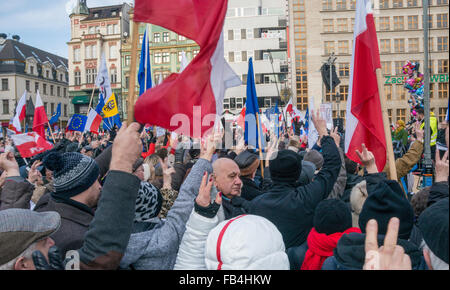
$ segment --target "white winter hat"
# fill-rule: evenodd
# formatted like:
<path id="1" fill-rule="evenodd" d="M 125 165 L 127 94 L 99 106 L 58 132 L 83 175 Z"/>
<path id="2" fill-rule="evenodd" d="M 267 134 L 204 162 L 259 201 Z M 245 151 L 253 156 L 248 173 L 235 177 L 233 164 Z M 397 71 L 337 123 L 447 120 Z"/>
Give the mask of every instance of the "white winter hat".
<path id="1" fill-rule="evenodd" d="M 222 222 L 210 231 L 206 244 L 206 257 L 205 257 L 207 269 L 212 270 L 289 270 L 290 266 L 282 236 L 274 224 L 265 218 L 253 215 L 242 215 L 235 218 L 228 220 Z"/>

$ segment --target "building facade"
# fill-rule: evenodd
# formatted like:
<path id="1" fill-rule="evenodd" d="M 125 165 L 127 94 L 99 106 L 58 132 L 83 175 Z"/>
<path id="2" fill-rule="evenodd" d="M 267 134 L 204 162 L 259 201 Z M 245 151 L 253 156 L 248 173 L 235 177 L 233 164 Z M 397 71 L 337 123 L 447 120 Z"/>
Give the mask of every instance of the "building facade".
<path id="1" fill-rule="evenodd" d="M 68 43 L 69 67 L 69 94 L 72 104 L 71 109 L 71 113 L 87 114 L 90 102 L 93 96 L 91 107 L 95 107 L 98 101 L 98 96 L 99 90 L 95 85 L 95 81 L 100 65 L 102 54 L 104 54 L 111 84 L 112 92 L 115 94 L 121 115 L 123 118 L 123 109 L 120 105 L 122 102 L 122 73 L 121 52 L 123 40 L 129 36 L 129 15 L 130 5 L 125 3 L 121 5 L 88 8 L 85 0 L 78 0 L 77 4 L 70 15 L 71 27 L 71 38 Z"/>
<path id="2" fill-rule="evenodd" d="M 288 0 L 229 0 L 228 9 L 223 29 L 225 58 L 236 73 L 242 80 L 242 85 L 227 89 L 224 101 L 224 108 L 234 114 L 239 113 L 245 104 L 246 96 L 246 88 L 248 69 L 248 59 L 253 58 L 256 88 L 259 108 L 264 109 L 275 105 L 281 94 L 285 103 L 290 91 L 291 84 L 286 80 L 290 79 L 287 22 Z"/>
<path id="3" fill-rule="evenodd" d="M 150 60 L 152 75 L 152 87 L 160 83 L 160 78 L 164 79 L 172 73 L 176 73 L 180 71 L 182 51 L 185 53 L 188 63 L 199 53 L 200 48 L 195 42 L 162 27 L 151 24 L 139 23 L 139 39 L 137 52 L 136 69 L 136 74 L 139 69 L 140 58 L 143 36 L 148 24 Z M 127 38 L 123 44 L 121 52 L 122 66 L 122 95 L 125 96 L 122 100 L 122 107 L 127 108 L 127 100 L 130 75 L 131 53 L 131 38 Z M 135 86 L 136 96 L 139 94 L 139 89 L 137 77 Z M 124 119 L 128 118 L 124 109 Z M 129 20 L 133 18 L 132 9 Z M 132 28 L 130 28 L 130 35 L 132 35 Z"/>
<path id="4" fill-rule="evenodd" d="M 353 43 L 353 32 L 356 0 L 328 0 L 316 1 L 292 0 L 289 4 L 290 17 L 289 22 L 291 36 L 290 41 L 293 71 L 291 82 L 296 83 L 295 96 L 297 107 L 301 110 L 305 110 L 308 105 L 308 99 L 313 98 L 316 105 L 322 103 L 333 103 L 333 117 L 341 116 L 345 118 Z M 403 78 L 402 67 L 409 60 L 419 62 L 423 69 L 424 54 L 423 21 L 422 0 L 375 0 L 374 5 L 374 15 L 380 51 L 380 57 L 384 79 L 384 92 L 387 99 L 388 113 L 391 123 L 399 119 L 409 121 L 409 93 L 403 86 Z M 430 92 L 430 109 L 442 120 L 445 116 L 448 103 L 448 75 L 449 71 L 448 38 L 449 34 L 448 25 L 448 0 L 430 0 L 429 11 L 430 18 L 429 41 L 429 60 L 431 81 Z M 332 52 L 337 58 L 335 64 L 338 76 L 341 82 L 331 93 L 324 86 L 320 70 L 322 65 L 327 61 Z M 340 102 L 335 101 L 337 91 L 340 96 Z"/>
<path id="5" fill-rule="evenodd" d="M 50 119 L 52 114 L 56 112 L 58 103 L 61 103 L 61 113 L 59 126 L 66 125 L 69 115 L 68 72 L 68 60 L 64 58 L 31 46 L 20 41 L 20 37 L 13 35 L 14 39 L 7 39 L 6 34 L 0 34 L 0 77 L 1 81 L 0 94 L 0 119 L 5 127 L 14 116 L 17 103 L 25 91 L 27 96 L 27 116 L 31 116 L 25 120 L 30 129 L 32 126 L 32 117 L 34 114 L 34 105 L 36 102 L 36 95 L 38 91 L 44 104 L 48 119 Z"/>

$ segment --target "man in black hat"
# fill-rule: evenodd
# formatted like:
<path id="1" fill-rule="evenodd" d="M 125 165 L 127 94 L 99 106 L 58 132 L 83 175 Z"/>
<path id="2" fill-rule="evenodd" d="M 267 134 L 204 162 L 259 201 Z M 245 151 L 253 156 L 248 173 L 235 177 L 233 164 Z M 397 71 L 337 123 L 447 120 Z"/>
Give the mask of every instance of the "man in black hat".
<path id="1" fill-rule="evenodd" d="M 248 151 L 244 151 L 235 157 L 234 161 L 236 162 L 239 167 L 241 176 L 241 180 L 243 184 L 241 192 L 241 197 L 249 201 L 262 194 L 266 183 L 262 183 L 258 186 L 254 180 L 257 170 L 260 164 L 260 161 L 257 155 L 252 153 Z"/>
<path id="2" fill-rule="evenodd" d="M 294 246 L 299 246 L 306 241 L 307 236 L 313 226 L 313 221 L 314 211 L 318 203 L 322 200 L 328 197 L 336 181 L 341 165 L 341 161 L 339 153 L 333 138 L 329 136 L 326 125 L 326 121 L 320 118 L 319 114 L 313 115 L 313 122 L 318 132 L 323 151 L 324 163 L 323 167 L 315 177 L 312 182 L 304 186 L 298 186 L 297 182 L 302 170 L 300 155 L 290 150 L 281 150 L 275 159 L 270 161 L 269 168 L 272 181 L 272 187 L 268 191 L 252 200 L 249 209 L 249 213 L 262 216 L 274 223 L 282 235 L 287 249 Z"/>

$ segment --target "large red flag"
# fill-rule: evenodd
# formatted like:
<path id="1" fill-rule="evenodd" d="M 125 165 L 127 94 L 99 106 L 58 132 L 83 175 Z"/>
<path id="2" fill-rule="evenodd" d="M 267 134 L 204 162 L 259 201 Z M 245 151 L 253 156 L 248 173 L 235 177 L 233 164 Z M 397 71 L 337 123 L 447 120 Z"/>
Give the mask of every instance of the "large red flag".
<path id="1" fill-rule="evenodd" d="M 386 141 L 384 131 L 382 113 L 376 74 L 376 69 L 381 68 L 376 31 L 374 21 L 370 0 L 357 1 L 357 5 L 355 21 L 353 55 L 349 87 L 349 94 L 347 104 L 346 133 L 345 136 L 345 151 L 347 156 L 352 160 L 356 162 L 360 162 L 355 150 L 361 151 L 361 144 L 364 142 L 368 150 L 372 151 L 375 157 L 377 167 L 379 171 L 383 171 L 386 161 Z"/>
<path id="2" fill-rule="evenodd" d="M 34 115 L 33 124 L 33 131 L 40 135 L 41 137 L 45 139 L 45 124 L 49 123 L 48 122 L 48 119 L 45 110 L 44 106 L 38 91 L 36 95 L 36 102 Z"/>
<path id="3" fill-rule="evenodd" d="M 230 87 L 240 85 L 241 81 L 224 59 L 224 54 L 222 30 L 228 2 L 227 0 L 214 1 L 208 0 L 172 0 L 168 1 L 150 0 L 135 0 L 134 21 L 150 23 L 164 27 L 195 41 L 200 47 L 200 52 L 181 73 L 175 73 L 166 78 L 163 83 L 145 92 L 140 96 L 135 105 L 135 119 L 142 124 L 150 123 L 184 135 L 199 137 L 214 125 L 216 118 L 216 114 L 220 116 L 223 110 L 223 101 L 225 90 Z"/>
<path id="4" fill-rule="evenodd" d="M 35 132 L 27 132 L 29 133 L 11 135 L 11 137 L 16 147 L 23 158 L 28 158 L 53 148 L 53 145 L 45 140 L 46 139 L 41 137 Z"/>

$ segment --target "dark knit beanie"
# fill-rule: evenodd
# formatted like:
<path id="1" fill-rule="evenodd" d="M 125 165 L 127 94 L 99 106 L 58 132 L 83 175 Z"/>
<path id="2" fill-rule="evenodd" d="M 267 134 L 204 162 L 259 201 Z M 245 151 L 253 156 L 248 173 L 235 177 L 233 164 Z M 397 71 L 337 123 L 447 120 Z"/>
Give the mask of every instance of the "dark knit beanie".
<path id="1" fill-rule="evenodd" d="M 47 156 L 43 161 L 44 166 L 53 172 L 55 192 L 55 195 L 61 198 L 69 198 L 85 191 L 95 183 L 99 176 L 99 168 L 94 159 L 76 152 L 70 152 L 62 154 L 58 152 L 53 152 Z"/>
<path id="2" fill-rule="evenodd" d="M 335 233 L 339 233 L 343 232 L 352 227 L 352 218 L 351 213 L 349 208 L 343 201 L 335 199 L 328 199 L 320 202 L 317 206 L 314 213 L 313 223 L 314 227 L 318 233 L 322 233 L 328 235 Z"/>
<path id="3" fill-rule="evenodd" d="M 270 161 L 269 168 L 271 177 L 273 181 L 278 182 L 285 182 L 292 183 L 297 181 L 300 175 L 301 171 L 301 159 L 299 155 L 291 150 L 285 150 L 278 151 L 277 157 L 273 160 Z"/>
<path id="4" fill-rule="evenodd" d="M 396 217 L 400 219 L 399 238 L 407 240 L 409 239 L 413 225 L 414 219 L 414 213 L 412 207 L 406 198 L 398 182 L 390 180 L 384 180 L 376 185 L 368 187 L 368 197 L 364 203 L 359 218 L 359 226 L 362 232 L 365 233 L 367 222 L 371 219 L 375 219 L 378 224 L 378 234 L 383 235 L 387 234 L 387 228 L 389 221 L 392 217 Z"/>
<path id="5" fill-rule="evenodd" d="M 447 197 L 437 202 L 425 210 L 419 217 L 418 226 L 425 242 L 431 251 L 440 259 L 448 264 L 449 262 L 449 198 Z"/>

